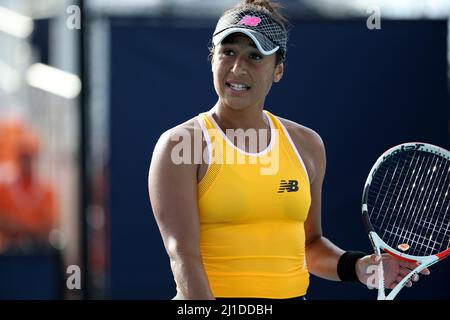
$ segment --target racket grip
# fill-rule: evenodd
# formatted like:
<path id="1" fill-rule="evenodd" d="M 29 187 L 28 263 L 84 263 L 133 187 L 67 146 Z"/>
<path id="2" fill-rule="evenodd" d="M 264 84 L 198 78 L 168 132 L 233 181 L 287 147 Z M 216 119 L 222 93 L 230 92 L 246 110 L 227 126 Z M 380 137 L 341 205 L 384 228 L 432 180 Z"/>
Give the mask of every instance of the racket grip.
<path id="1" fill-rule="evenodd" d="M 382 260 L 381 260 L 377 267 L 377 278 L 378 282 L 377 285 L 378 289 L 378 293 L 377 300 L 386 300 L 385 289 L 384 272 Z M 375 254 L 382 259 L 380 248 L 378 246 L 374 246 L 375 250 Z"/>

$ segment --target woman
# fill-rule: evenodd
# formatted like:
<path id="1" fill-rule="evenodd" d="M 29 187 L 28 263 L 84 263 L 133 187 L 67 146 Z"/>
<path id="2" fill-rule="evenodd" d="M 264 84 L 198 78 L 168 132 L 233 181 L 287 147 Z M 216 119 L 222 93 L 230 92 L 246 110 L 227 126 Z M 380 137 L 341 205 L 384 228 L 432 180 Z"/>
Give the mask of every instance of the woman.
<path id="1" fill-rule="evenodd" d="M 321 224 L 321 194 L 326 162 L 324 145 L 319 135 L 312 130 L 294 122 L 275 116 L 264 109 L 264 103 L 273 83 L 280 81 L 283 76 L 287 42 L 287 34 L 283 17 L 279 14 L 275 5 L 265 0 L 247 0 L 224 13 L 216 26 L 210 55 L 215 89 L 219 99 L 212 109 L 168 131 L 161 136 L 155 148 L 149 172 L 149 190 L 151 203 L 170 261 L 177 288 L 176 299 L 255 298 L 289 299 L 302 297 L 306 294 L 309 283 L 309 273 L 331 280 L 370 282 L 369 266 L 377 263 L 377 256 L 340 249 L 322 235 Z M 383 255 L 386 287 L 393 287 L 414 266 Z M 180 136 L 191 146 L 202 146 L 193 153 L 184 147 L 180 154 Z"/>

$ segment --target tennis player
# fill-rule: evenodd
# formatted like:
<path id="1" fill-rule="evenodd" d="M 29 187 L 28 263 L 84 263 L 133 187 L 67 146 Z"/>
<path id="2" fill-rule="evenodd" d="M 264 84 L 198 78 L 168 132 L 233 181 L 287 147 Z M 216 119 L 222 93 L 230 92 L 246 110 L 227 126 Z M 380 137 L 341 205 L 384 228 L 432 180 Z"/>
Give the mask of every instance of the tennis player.
<path id="1" fill-rule="evenodd" d="M 300 299 L 306 295 L 309 283 L 309 274 L 335 281 L 357 281 L 370 286 L 372 268 L 383 258 L 386 287 L 391 288 L 415 266 L 386 255 L 379 257 L 356 251 L 343 251 L 322 235 L 321 224 L 321 193 L 326 164 L 325 149 L 320 136 L 311 129 L 273 114 L 264 108 L 265 99 L 273 84 L 282 80 L 288 38 L 284 17 L 280 14 L 278 5 L 265 0 L 247 0 L 225 12 L 219 20 L 213 35 L 210 56 L 215 89 L 218 96 L 217 102 L 211 109 L 163 133 L 155 148 L 149 171 L 149 191 L 152 208 L 169 257 L 177 290 L 176 299 L 255 298 L 288 299 Z M 200 152 L 184 149 L 180 154 L 180 137 L 186 138 L 189 146 L 201 146 Z M 419 280 L 417 274 L 412 281 Z"/>

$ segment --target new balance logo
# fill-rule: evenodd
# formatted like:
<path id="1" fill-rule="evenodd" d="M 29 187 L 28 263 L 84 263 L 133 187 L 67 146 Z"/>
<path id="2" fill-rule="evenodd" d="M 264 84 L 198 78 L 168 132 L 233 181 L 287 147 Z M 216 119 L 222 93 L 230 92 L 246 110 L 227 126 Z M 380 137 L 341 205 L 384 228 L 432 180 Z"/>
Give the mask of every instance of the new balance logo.
<path id="1" fill-rule="evenodd" d="M 287 180 L 281 180 L 280 185 L 278 191 L 278 193 L 282 193 L 286 191 L 289 192 L 297 192 L 299 189 L 297 180 L 291 180 L 285 181 Z"/>
<path id="2" fill-rule="evenodd" d="M 247 16 L 244 16 L 238 24 L 241 24 L 255 27 L 256 26 L 261 22 L 261 19 L 259 17 L 246 15 Z"/>

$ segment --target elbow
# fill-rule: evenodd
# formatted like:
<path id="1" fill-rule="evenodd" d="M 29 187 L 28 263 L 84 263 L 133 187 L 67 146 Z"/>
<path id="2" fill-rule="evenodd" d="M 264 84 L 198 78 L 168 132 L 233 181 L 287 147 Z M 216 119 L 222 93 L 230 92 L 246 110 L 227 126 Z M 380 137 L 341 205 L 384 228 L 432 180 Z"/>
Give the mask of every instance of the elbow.
<path id="1" fill-rule="evenodd" d="M 169 239 L 166 248 L 172 265 L 177 264 L 184 262 L 195 261 L 201 262 L 201 257 L 199 245 L 197 243 L 193 243 L 193 241 L 181 241 L 173 238 Z"/>
<path id="2" fill-rule="evenodd" d="M 314 246 L 314 244 L 322 238 L 322 236 L 321 234 L 317 234 L 309 237 L 305 244 L 305 250 L 312 249 L 310 248 Z"/>

